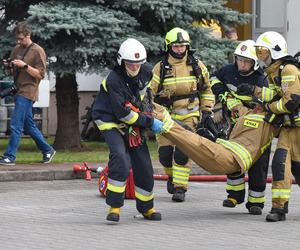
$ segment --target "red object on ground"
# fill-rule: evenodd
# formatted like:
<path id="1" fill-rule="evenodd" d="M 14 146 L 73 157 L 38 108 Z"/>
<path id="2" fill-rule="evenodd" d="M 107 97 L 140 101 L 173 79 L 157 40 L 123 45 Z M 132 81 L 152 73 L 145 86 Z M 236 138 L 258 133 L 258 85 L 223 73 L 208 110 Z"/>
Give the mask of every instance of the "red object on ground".
<path id="1" fill-rule="evenodd" d="M 85 172 L 86 174 L 85 180 L 91 180 L 92 176 L 91 177 L 91 172 L 99 173 L 98 184 L 98 189 L 101 195 L 101 196 L 105 197 L 108 183 L 108 172 L 109 170 L 107 165 L 104 169 L 102 167 L 94 168 L 89 168 L 86 162 L 83 162 L 83 165 L 81 165 L 75 164 L 73 167 L 73 171 L 76 172 Z M 129 177 L 127 178 L 125 190 L 125 198 L 128 199 L 135 199 L 135 188 L 133 174 L 132 168 L 130 171 Z"/>
<path id="2" fill-rule="evenodd" d="M 102 172 L 100 174 L 98 180 L 98 188 L 101 195 L 101 196 L 105 197 L 106 195 L 107 186 L 108 182 L 108 176 L 107 178 L 108 172 L 108 167 L 106 166 Z"/>
<path id="3" fill-rule="evenodd" d="M 98 181 L 98 186 L 101 196 L 105 197 L 106 195 L 107 186 L 108 182 L 108 167 L 105 167 L 105 168 L 100 174 Z M 125 199 L 135 199 L 135 191 L 133 173 L 131 169 L 130 172 L 128 179 L 127 177 L 127 180 L 125 190 Z"/>
<path id="4" fill-rule="evenodd" d="M 88 167 L 85 161 L 83 164 L 84 165 L 77 165 L 77 164 L 73 166 L 73 171 L 76 172 L 85 172 L 86 174 L 86 175 L 85 179 L 89 181 L 90 179 L 91 181 L 91 171 Z"/>

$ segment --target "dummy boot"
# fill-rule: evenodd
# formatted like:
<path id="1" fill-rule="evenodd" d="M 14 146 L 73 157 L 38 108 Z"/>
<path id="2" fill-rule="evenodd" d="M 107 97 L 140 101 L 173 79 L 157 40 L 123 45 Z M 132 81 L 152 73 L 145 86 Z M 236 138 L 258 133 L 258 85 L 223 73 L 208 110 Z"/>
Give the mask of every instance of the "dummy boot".
<path id="1" fill-rule="evenodd" d="M 178 187 L 180 188 L 175 188 L 175 191 L 172 197 L 172 200 L 176 202 L 184 202 L 185 198 L 185 194 L 186 190 L 184 188 Z"/>

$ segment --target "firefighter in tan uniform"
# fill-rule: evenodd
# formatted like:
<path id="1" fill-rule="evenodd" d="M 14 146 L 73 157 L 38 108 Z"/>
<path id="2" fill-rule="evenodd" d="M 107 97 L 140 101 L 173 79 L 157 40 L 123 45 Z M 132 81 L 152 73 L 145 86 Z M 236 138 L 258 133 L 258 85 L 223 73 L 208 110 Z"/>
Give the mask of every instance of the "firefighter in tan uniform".
<path id="1" fill-rule="evenodd" d="M 262 34 L 258 37 L 255 45 L 258 58 L 268 76 L 269 82 L 274 86 L 273 88 L 277 96 L 272 102 L 265 105 L 265 109 L 272 114 L 281 114 L 283 117 L 283 125 L 281 129 L 276 150 L 273 158 L 272 165 L 273 180 L 272 187 L 272 207 L 271 212 L 267 215 L 266 220 L 272 222 L 277 221 L 281 221 L 286 219 L 285 215 L 288 211 L 288 202 L 290 197 L 292 178 L 292 174 L 294 175 L 297 183 L 300 184 L 300 146 L 299 142 L 300 134 L 300 119 L 299 115 L 300 95 L 300 76 L 299 63 L 293 57 L 288 55 L 287 44 L 284 38 L 277 32 L 270 31 Z"/>
<path id="2" fill-rule="evenodd" d="M 211 110 L 214 104 L 214 96 L 211 90 L 209 80 L 209 74 L 203 63 L 193 57 L 190 48 L 190 38 L 188 33 L 184 30 L 180 28 L 174 28 L 167 33 L 165 39 L 165 49 L 166 53 L 160 62 L 156 64 L 153 70 L 153 77 L 151 83 L 151 88 L 156 102 L 161 104 L 169 110 L 173 119 L 177 120 L 182 122 L 194 130 L 200 118 L 203 123 L 207 117 L 211 115 Z M 185 198 L 185 193 L 187 189 L 190 170 L 189 165 L 190 165 L 188 157 L 178 148 L 171 142 L 164 137 L 158 136 L 157 139 L 159 147 L 159 161 L 163 166 L 166 173 L 169 177 L 167 184 L 167 189 L 170 194 L 173 194 L 172 200 L 178 202 L 183 202 Z"/>

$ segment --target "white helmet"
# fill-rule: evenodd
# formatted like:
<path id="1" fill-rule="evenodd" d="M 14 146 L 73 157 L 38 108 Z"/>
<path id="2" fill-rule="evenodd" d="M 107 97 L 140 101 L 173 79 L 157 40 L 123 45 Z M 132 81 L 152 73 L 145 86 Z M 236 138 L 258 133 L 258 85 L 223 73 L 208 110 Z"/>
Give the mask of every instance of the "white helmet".
<path id="1" fill-rule="evenodd" d="M 253 69 L 256 70 L 259 68 L 258 59 L 256 54 L 255 47 L 254 48 L 255 42 L 252 40 L 248 40 L 241 42 L 236 48 L 234 52 L 234 56 L 235 55 L 251 59 L 255 62 L 254 63 Z"/>
<path id="2" fill-rule="evenodd" d="M 258 37 L 255 44 L 255 47 L 266 47 L 270 51 L 272 59 L 276 60 L 277 59 L 287 56 L 288 54 L 287 44 L 285 39 L 282 35 L 277 32 L 271 31 L 267 31 L 269 32 L 265 32 Z"/>
<path id="3" fill-rule="evenodd" d="M 120 47 L 118 52 L 117 59 L 118 64 L 120 65 L 122 64 L 122 60 L 133 63 L 141 63 L 141 64 L 145 62 L 147 57 L 146 50 L 142 43 L 141 43 L 137 40 L 133 38 L 129 38 L 123 42 Z"/>

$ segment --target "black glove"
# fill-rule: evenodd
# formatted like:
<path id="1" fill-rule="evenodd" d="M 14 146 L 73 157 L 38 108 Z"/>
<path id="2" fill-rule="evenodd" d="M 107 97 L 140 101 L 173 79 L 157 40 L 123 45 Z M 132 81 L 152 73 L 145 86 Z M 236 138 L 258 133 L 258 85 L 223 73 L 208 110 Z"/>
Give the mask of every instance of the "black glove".
<path id="1" fill-rule="evenodd" d="M 264 121 L 270 124 L 271 124 L 276 127 L 280 127 L 284 122 L 284 116 L 281 114 L 275 114 L 271 112 L 267 111 L 266 111 L 264 119 Z"/>
<path id="2" fill-rule="evenodd" d="M 198 134 L 212 141 L 216 141 L 217 138 L 219 133 L 217 128 L 212 117 L 212 113 L 208 111 L 203 111 L 202 113 L 201 120 L 198 124 L 196 128 L 197 135 Z"/>
<path id="3" fill-rule="evenodd" d="M 237 89 L 236 93 L 239 95 L 248 96 L 252 96 L 254 95 L 255 87 L 256 86 L 245 83 L 243 83 L 238 86 L 237 85 Z"/>
<path id="4" fill-rule="evenodd" d="M 198 125 L 203 127 L 207 127 L 207 124 L 209 119 L 212 118 L 212 112 L 208 111 L 202 111 L 201 114 L 201 119 L 199 124 Z"/>
<path id="5" fill-rule="evenodd" d="M 196 130 L 196 133 L 201 136 L 206 138 L 214 142 L 216 141 L 217 137 L 209 130 L 205 128 L 200 128 Z"/>

